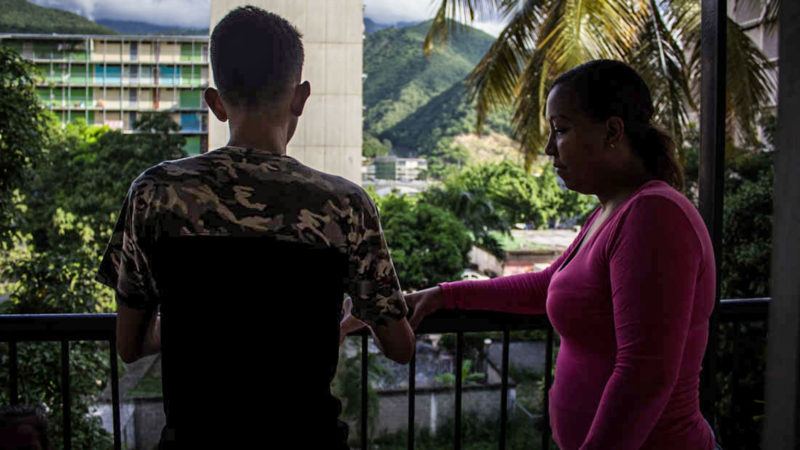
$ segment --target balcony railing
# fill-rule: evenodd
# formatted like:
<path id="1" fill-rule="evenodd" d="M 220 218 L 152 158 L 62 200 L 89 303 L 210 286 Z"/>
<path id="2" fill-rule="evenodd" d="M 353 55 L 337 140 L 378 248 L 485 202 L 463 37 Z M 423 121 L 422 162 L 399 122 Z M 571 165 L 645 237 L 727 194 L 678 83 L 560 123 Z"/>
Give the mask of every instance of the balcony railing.
<path id="1" fill-rule="evenodd" d="M 50 315 L 0 315 L 0 341 L 9 343 L 10 380 L 7 388 L 12 405 L 19 402 L 19 381 L 17 343 L 29 341 L 61 341 L 61 370 L 64 420 L 63 445 L 65 449 L 71 449 L 69 373 L 69 346 L 71 341 L 108 341 L 110 347 L 114 448 L 121 449 L 119 382 L 115 338 L 116 314 L 54 314 Z M 497 439 L 499 449 L 505 449 L 508 419 L 509 355 L 510 332 L 520 330 L 546 330 L 545 384 L 543 407 L 545 429 L 541 437 L 541 449 L 549 448 L 550 435 L 548 405 L 548 392 L 552 383 L 552 369 L 554 333 L 545 315 L 528 316 L 472 311 L 441 311 L 423 320 L 416 334 L 456 333 L 456 351 L 454 368 L 455 382 L 455 399 L 453 449 L 461 449 L 462 381 L 462 369 L 464 346 L 464 332 L 503 332 L 501 375 L 500 424 Z M 770 298 L 722 299 L 719 314 L 719 322 L 766 321 Z M 361 448 L 366 448 L 368 443 L 367 415 L 368 407 L 368 332 L 362 330 L 353 334 L 361 337 L 361 401 L 360 436 Z M 414 449 L 416 357 L 409 363 L 408 396 L 408 449 Z M 732 403 L 737 404 L 736 390 L 733 390 Z"/>

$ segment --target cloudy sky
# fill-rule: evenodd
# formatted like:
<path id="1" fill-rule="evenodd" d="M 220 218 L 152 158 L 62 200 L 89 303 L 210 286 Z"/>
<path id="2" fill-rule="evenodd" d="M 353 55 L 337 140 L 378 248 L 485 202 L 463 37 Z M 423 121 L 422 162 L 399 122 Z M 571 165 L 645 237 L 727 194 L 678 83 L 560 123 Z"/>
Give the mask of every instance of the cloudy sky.
<path id="1" fill-rule="evenodd" d="M 195 28 L 208 28 L 209 21 L 210 0 L 28 0 L 42 6 L 58 8 L 82 15 L 93 20 L 102 18 L 120 20 L 149 22 L 160 25 Z M 439 0 L 364 0 L 365 8 L 365 16 L 377 22 L 392 24 L 402 21 L 422 21 L 433 17 Z M 502 24 L 495 20 L 487 19 L 478 21 L 472 25 L 496 36 L 502 29 Z M 333 2 L 338 0 L 327 0 Z"/>

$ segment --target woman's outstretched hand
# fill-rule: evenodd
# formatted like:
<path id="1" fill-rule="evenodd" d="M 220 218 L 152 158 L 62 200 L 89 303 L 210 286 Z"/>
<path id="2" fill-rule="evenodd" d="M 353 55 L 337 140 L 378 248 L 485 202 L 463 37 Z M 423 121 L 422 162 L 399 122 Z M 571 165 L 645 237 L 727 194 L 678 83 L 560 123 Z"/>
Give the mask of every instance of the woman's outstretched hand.
<path id="1" fill-rule="evenodd" d="M 411 328 L 416 329 L 421 321 L 430 314 L 445 307 L 445 297 L 443 291 L 438 285 L 434 287 L 429 288 L 405 295 L 405 299 L 409 308 L 412 313 L 410 320 Z"/>

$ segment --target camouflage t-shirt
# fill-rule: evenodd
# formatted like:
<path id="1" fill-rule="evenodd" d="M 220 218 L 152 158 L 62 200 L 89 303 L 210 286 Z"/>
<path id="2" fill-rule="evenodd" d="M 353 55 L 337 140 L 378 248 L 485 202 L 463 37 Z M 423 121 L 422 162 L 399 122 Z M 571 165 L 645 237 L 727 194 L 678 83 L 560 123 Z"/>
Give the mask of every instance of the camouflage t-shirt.
<path id="1" fill-rule="evenodd" d="M 295 242 L 321 248 L 335 248 L 347 256 L 350 267 L 342 290 L 353 298 L 352 315 L 371 325 L 402 319 L 408 311 L 383 235 L 375 205 L 362 188 L 340 177 L 313 170 L 289 156 L 236 147 L 224 147 L 205 154 L 161 163 L 145 171 L 132 183 L 97 275 L 98 281 L 116 290 L 118 301 L 131 308 L 154 309 L 159 302 L 159 288 L 151 271 L 151 251 L 161 238 L 180 236 L 268 236 L 280 241 Z"/>

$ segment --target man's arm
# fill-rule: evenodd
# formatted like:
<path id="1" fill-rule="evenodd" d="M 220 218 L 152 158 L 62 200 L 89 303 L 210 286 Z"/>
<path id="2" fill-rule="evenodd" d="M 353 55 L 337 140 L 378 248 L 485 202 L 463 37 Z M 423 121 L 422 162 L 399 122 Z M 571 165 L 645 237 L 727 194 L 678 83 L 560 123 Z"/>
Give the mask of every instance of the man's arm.
<path id="1" fill-rule="evenodd" d="M 116 330 L 117 349 L 120 356 L 125 363 L 131 363 L 145 356 L 159 353 L 161 349 L 160 317 L 155 310 L 150 311 L 130 308 L 118 302 Z"/>
<path id="2" fill-rule="evenodd" d="M 415 336 L 407 319 L 403 318 L 400 320 L 372 327 L 370 329 L 376 342 L 384 354 L 390 359 L 401 364 L 406 364 L 411 361 L 415 350 Z"/>
<path id="3" fill-rule="evenodd" d="M 391 359 L 399 363 L 404 364 L 409 362 L 413 356 L 415 345 L 415 337 L 406 318 L 383 325 L 379 325 L 374 327 L 370 327 L 365 323 L 355 317 L 351 314 L 352 304 L 352 300 L 348 297 L 344 303 L 344 316 L 340 324 L 340 346 L 347 335 L 360 329 L 365 326 L 369 328 L 374 338 L 376 343 L 384 354 Z"/>

